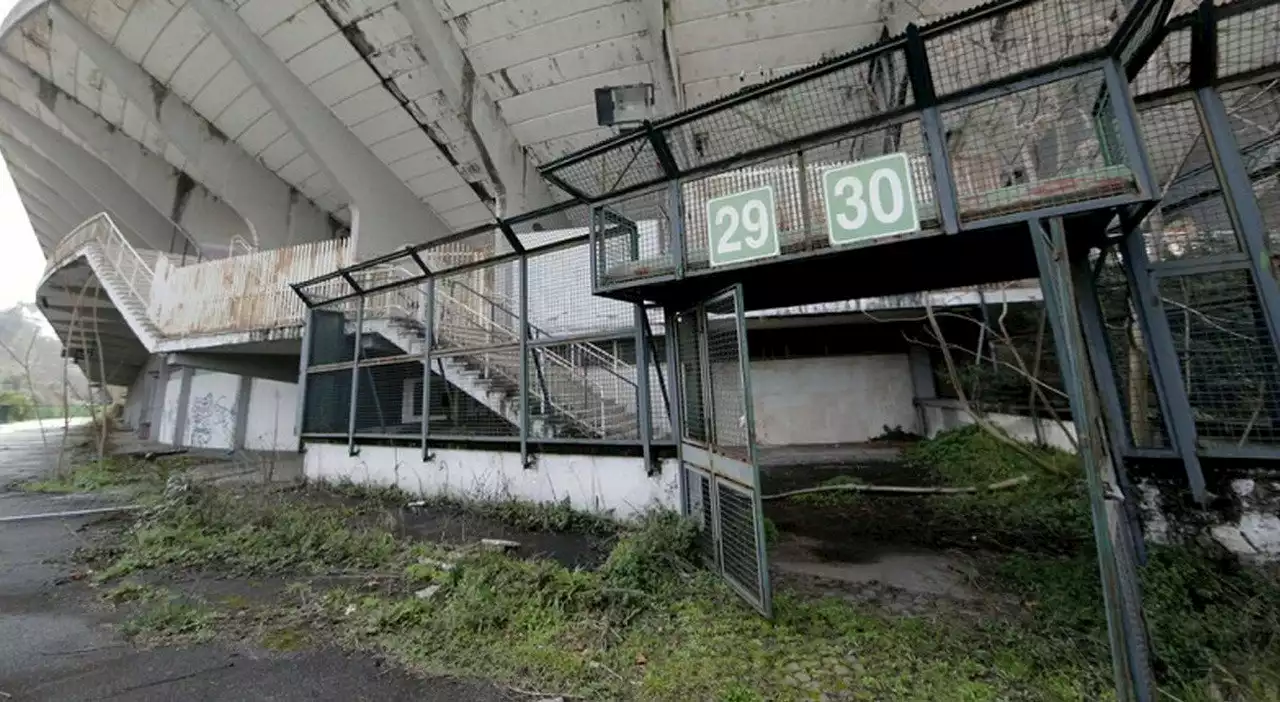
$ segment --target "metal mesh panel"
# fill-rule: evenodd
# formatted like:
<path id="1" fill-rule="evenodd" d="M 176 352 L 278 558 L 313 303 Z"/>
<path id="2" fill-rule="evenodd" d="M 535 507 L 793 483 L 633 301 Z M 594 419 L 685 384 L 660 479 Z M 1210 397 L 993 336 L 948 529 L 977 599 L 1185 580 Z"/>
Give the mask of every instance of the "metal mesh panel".
<path id="1" fill-rule="evenodd" d="M 1104 47 L 1109 41 L 1123 12 L 1123 4 L 1118 0 L 1041 0 L 971 23 L 956 30 L 927 38 L 925 43 L 929 56 L 937 94 L 943 96 Z"/>
<path id="2" fill-rule="evenodd" d="M 517 346 L 520 340 L 520 308 L 519 263 L 515 260 L 437 276 L 435 283 L 434 320 L 434 350 L 445 352 L 453 350 L 480 349 L 502 346 Z"/>
<path id="3" fill-rule="evenodd" d="M 421 357 L 407 357 L 400 355 L 370 360 L 361 364 L 355 408 L 354 434 L 380 436 L 397 435 L 418 437 L 421 431 L 423 400 L 422 388 L 423 368 Z"/>
<path id="4" fill-rule="evenodd" d="M 1269 242 L 1273 252 L 1280 250 L 1280 92 L 1272 82 L 1250 85 L 1224 92 L 1222 98 L 1228 112 L 1233 133 L 1253 185 L 1253 189 L 1267 227 Z"/>
<path id="5" fill-rule="evenodd" d="M 632 304 L 594 295 L 590 275 L 590 248 L 588 242 L 583 241 L 565 248 L 529 255 L 528 264 L 529 321 L 531 338 L 535 341 L 554 338 L 598 336 L 610 334 L 633 334 L 635 314 Z M 544 232 L 521 236 L 526 245 L 548 245 L 559 232 Z"/>
<path id="6" fill-rule="evenodd" d="M 501 349 L 449 354 L 432 355 L 430 384 L 428 437 L 498 437 L 519 438 L 521 425 L 520 390 L 520 356 L 518 346 Z"/>
<path id="7" fill-rule="evenodd" d="M 1143 95 L 1180 86 L 1186 85 L 1189 78 L 1191 43 L 1191 30 L 1185 28 L 1169 32 L 1162 40 L 1160 44 L 1133 81 L 1133 93 L 1140 99 Z"/>
<path id="8" fill-rule="evenodd" d="M 332 304 L 314 308 L 310 312 L 311 318 L 309 336 L 308 366 L 312 367 L 338 363 L 351 362 L 354 357 L 354 338 L 351 332 L 355 317 L 354 309 L 359 303 L 358 299 L 345 303 Z"/>
<path id="9" fill-rule="evenodd" d="M 676 316 L 675 329 L 679 363 L 678 371 L 681 394 L 682 425 L 685 439 L 703 443 L 708 440 L 704 385 L 702 371 L 702 354 L 698 316 L 692 312 L 682 312 Z"/>
<path id="10" fill-rule="evenodd" d="M 710 368 L 713 439 L 717 451 L 746 461 L 751 458 L 748 424 L 751 419 L 746 406 L 742 370 L 742 363 L 737 314 L 733 297 L 725 296 L 708 303 L 706 309 L 707 362 Z"/>
<path id="11" fill-rule="evenodd" d="M 897 49 L 888 49 L 839 69 L 771 94 L 768 99 L 750 101 L 691 120 L 669 133 L 672 150 L 680 167 L 684 169 L 733 157 L 754 150 L 776 145 L 894 111 L 913 103 L 907 76 L 904 51 Z"/>
<path id="12" fill-rule="evenodd" d="M 1095 283 L 1110 348 L 1112 369 L 1121 397 L 1122 408 L 1134 445 L 1140 448 L 1162 448 L 1170 445 L 1164 431 L 1164 419 L 1160 408 L 1144 340 L 1135 315 L 1122 261 L 1114 249 L 1109 249 L 1098 273 Z"/>
<path id="13" fill-rule="evenodd" d="M 338 370 L 309 373 L 306 377 L 306 389 L 304 401 L 302 434 L 346 434 L 348 430 L 350 411 L 351 381 L 352 371 L 348 368 Z"/>
<path id="14" fill-rule="evenodd" d="M 1248 271 L 1240 269 L 1160 279 L 1159 286 L 1202 443 L 1257 444 L 1280 444 L 1280 367 Z"/>
<path id="15" fill-rule="evenodd" d="M 1114 113 L 1108 100 L 1101 100 L 1103 73 L 1096 72 L 1019 91 L 966 107 L 943 112 L 962 221 L 966 222 L 1136 192 L 1135 178 L 1114 141 Z"/>
<path id="16" fill-rule="evenodd" d="M 597 284 L 603 287 L 629 280 L 673 274 L 676 270 L 670 231 L 671 216 L 668 190 L 664 188 L 630 196 L 601 207 L 596 213 L 595 226 L 595 248 Z"/>
<path id="17" fill-rule="evenodd" d="M 664 173 L 649 139 L 641 138 L 633 140 L 618 148 L 608 150 L 598 158 L 581 161 L 556 171 L 556 176 L 572 187 L 589 195 L 596 196 L 632 186 L 654 182 L 662 178 Z"/>
<path id="18" fill-rule="evenodd" d="M 1217 23 L 1217 33 L 1219 76 L 1225 78 L 1246 72 L 1280 65 L 1280 42 L 1276 42 L 1275 35 L 1280 22 L 1280 5 L 1273 3 L 1259 6 L 1250 11 L 1220 19 Z"/>
<path id="19" fill-rule="evenodd" d="M 824 201 L 823 173 L 831 169 L 887 154 L 902 153 L 908 157 L 914 194 L 923 232 L 935 231 L 940 228 L 934 175 L 923 131 L 918 120 L 913 119 L 861 133 L 803 151 L 800 160 L 805 164 L 803 184 L 797 183 L 796 191 L 804 190 L 807 197 L 797 197 L 794 201 L 780 200 L 779 210 L 787 210 L 785 218 L 803 222 L 807 248 L 823 248 L 829 245 L 827 211 Z M 876 238 L 874 242 L 885 243 L 893 238 Z M 785 215 L 779 212 L 780 222 Z"/>
<path id="20" fill-rule="evenodd" d="M 1148 135 L 1148 149 L 1156 178 L 1165 196 L 1156 210 L 1148 219 L 1148 249 L 1152 260 L 1157 261 L 1203 257 L 1240 251 L 1194 104 L 1188 99 L 1139 112 L 1144 133 Z"/>
<path id="21" fill-rule="evenodd" d="M 699 529 L 697 540 L 698 548 L 706 566 L 719 570 L 718 550 L 716 545 L 713 500 L 710 476 L 686 463 L 684 467 L 684 494 L 685 514 L 695 521 Z"/>
<path id="22" fill-rule="evenodd" d="M 719 478 L 716 482 L 718 515 L 723 571 L 726 578 L 752 600 L 757 603 L 762 599 L 759 555 L 757 539 L 756 512 L 752 493 Z"/>
<path id="23" fill-rule="evenodd" d="M 637 411 L 636 368 L 623 355 L 617 344 L 593 343 L 552 343 L 529 349 L 529 374 L 533 435 L 566 438 L 633 440 L 639 438 L 639 416 Z"/>

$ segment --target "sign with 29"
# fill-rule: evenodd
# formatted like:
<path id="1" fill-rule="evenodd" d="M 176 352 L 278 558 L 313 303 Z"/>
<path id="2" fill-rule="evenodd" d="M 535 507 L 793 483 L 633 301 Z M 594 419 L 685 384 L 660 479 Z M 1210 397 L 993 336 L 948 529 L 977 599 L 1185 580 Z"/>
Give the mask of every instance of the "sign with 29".
<path id="1" fill-rule="evenodd" d="M 848 165 L 831 168 L 823 173 L 822 182 L 828 233 L 832 247 L 882 237 L 912 232 L 920 229 L 919 216 L 908 158 L 905 154 L 895 153 Z M 775 256 L 780 252 L 773 187 L 765 186 L 709 200 L 707 206 L 710 266 L 729 265 Z"/>

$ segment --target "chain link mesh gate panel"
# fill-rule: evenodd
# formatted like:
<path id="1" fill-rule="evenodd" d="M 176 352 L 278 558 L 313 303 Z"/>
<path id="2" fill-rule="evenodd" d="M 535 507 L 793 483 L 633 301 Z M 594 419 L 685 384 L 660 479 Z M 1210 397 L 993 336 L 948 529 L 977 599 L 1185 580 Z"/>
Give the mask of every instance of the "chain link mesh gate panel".
<path id="1" fill-rule="evenodd" d="M 754 445 L 754 421 L 751 409 L 748 361 L 740 287 L 735 287 L 675 316 L 673 327 L 678 351 L 678 375 L 683 423 L 682 450 L 682 507 L 701 526 L 699 543 L 706 565 L 722 575 L 735 590 L 766 616 L 771 616 L 772 606 L 757 463 Z"/>

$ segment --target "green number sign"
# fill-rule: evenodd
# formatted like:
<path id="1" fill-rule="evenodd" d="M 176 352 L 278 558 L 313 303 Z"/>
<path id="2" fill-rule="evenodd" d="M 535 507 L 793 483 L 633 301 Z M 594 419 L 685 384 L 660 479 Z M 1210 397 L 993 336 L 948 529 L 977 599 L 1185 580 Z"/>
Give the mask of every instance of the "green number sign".
<path id="1" fill-rule="evenodd" d="M 726 265 L 779 255 L 780 247 L 776 221 L 773 187 L 767 186 L 713 199 L 707 201 L 707 213 L 710 259 L 710 266 Z"/>
<path id="2" fill-rule="evenodd" d="M 823 173 L 824 196 L 830 242 L 834 246 L 880 237 L 917 231 L 920 227 L 918 210 L 913 187 L 909 162 L 905 154 L 895 153 L 828 170 Z"/>

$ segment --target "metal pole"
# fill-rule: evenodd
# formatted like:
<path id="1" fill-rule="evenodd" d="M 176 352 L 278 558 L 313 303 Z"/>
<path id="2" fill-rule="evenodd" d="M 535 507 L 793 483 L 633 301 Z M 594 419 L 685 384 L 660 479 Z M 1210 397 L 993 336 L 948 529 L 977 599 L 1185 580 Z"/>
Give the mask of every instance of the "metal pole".
<path id="1" fill-rule="evenodd" d="M 1104 419 L 1113 450 L 1121 455 L 1131 455 L 1132 444 L 1114 371 L 1112 348 L 1106 333 L 1105 324 L 1088 255 L 1089 250 L 1071 251 L 1070 269 L 1073 283 L 1076 290 L 1084 342 L 1087 354 L 1103 405 Z"/>
<path id="2" fill-rule="evenodd" d="M 1280 349 L 1280 284 L 1273 273 L 1269 247 L 1266 237 L 1267 228 L 1254 192 L 1247 165 L 1241 156 L 1226 109 L 1215 88 L 1206 87 L 1196 90 L 1195 102 L 1204 130 L 1205 142 L 1211 155 L 1229 212 L 1242 249 L 1246 255 L 1273 348 Z"/>
<path id="3" fill-rule="evenodd" d="M 1124 270 L 1137 320 L 1145 345 L 1166 431 L 1175 450 L 1182 461 L 1194 499 L 1203 506 L 1208 503 L 1208 495 L 1197 449 L 1197 432 L 1187 390 L 1180 371 L 1180 364 L 1174 352 L 1175 344 L 1151 271 L 1151 267 L 1141 229 L 1134 228 L 1123 235 L 1120 244 L 1124 260 Z"/>
<path id="4" fill-rule="evenodd" d="M 1030 229 L 1039 269 L 1042 290 L 1057 349 L 1060 368 L 1077 430 L 1080 457 L 1088 485 L 1118 701 L 1151 702 L 1154 698 L 1154 678 L 1151 670 L 1134 560 L 1123 556 L 1131 552 L 1127 538 L 1117 545 L 1112 535 L 1127 530 L 1127 523 L 1111 498 L 1116 481 L 1112 473 L 1113 459 L 1105 445 L 1105 435 L 1098 432 L 1099 411 L 1095 385 L 1081 358 L 1084 348 L 1070 275 L 1065 233 L 1060 219 L 1054 219 L 1046 231 L 1043 221 L 1033 220 Z"/>
<path id="5" fill-rule="evenodd" d="M 306 307 L 302 342 L 300 352 L 298 393 L 295 420 L 295 425 L 299 438 L 299 451 L 302 450 L 301 436 L 306 432 L 306 414 L 307 390 L 309 383 L 308 369 L 310 365 L 311 346 L 313 342 L 314 327 L 313 322 L 315 312 L 314 308 Z"/>
<path id="6" fill-rule="evenodd" d="M 431 360 L 435 334 L 435 277 L 430 277 L 424 283 L 425 287 L 424 298 L 424 319 L 423 378 L 421 390 L 423 397 L 423 410 L 421 434 L 422 456 L 424 463 L 429 457 L 429 439 L 430 433 L 429 426 L 431 411 Z"/>
<path id="7" fill-rule="evenodd" d="M 1129 84 L 1114 59 L 1104 62 L 1104 77 L 1107 91 L 1110 96 L 1111 112 L 1116 122 L 1117 134 L 1121 145 L 1127 157 L 1128 164 L 1135 174 L 1142 195 L 1146 198 L 1156 198 L 1160 196 L 1160 187 L 1155 177 L 1141 134 Z M 1104 120 L 1108 115 L 1102 114 L 1097 117 Z"/>
<path id="8" fill-rule="evenodd" d="M 688 479 L 684 465 L 683 386 L 683 375 L 678 354 L 678 325 L 676 313 L 672 308 L 664 308 L 665 352 L 669 377 L 670 399 L 668 407 L 668 416 L 676 448 L 678 484 L 680 499 L 680 511 L 683 516 L 691 516 L 689 509 L 689 492 L 692 488 Z"/>
<path id="9" fill-rule="evenodd" d="M 355 445 L 355 440 L 354 436 L 356 428 L 358 394 L 359 390 L 359 376 L 365 306 L 365 297 L 361 296 L 358 300 L 354 339 L 348 423 L 348 450 L 350 456 L 356 456 L 359 452 Z"/>
<path id="10" fill-rule="evenodd" d="M 673 260 L 675 275 L 676 279 L 683 279 L 685 271 L 685 248 L 682 206 L 682 197 L 680 189 L 680 181 L 674 180 L 668 184 L 668 222 L 670 246 L 670 254 Z"/>
<path id="11" fill-rule="evenodd" d="M 647 319 L 643 302 L 634 303 L 635 330 L 636 382 L 638 425 L 639 433 L 646 469 L 651 474 L 655 471 L 652 452 L 652 435 L 649 375 L 649 352 L 645 330 Z"/>
<path id="12" fill-rule="evenodd" d="M 913 23 L 906 26 L 906 61 L 915 103 L 919 110 L 932 173 L 935 181 L 938 210 L 945 234 L 959 233 L 960 228 L 957 192 L 950 162 L 945 131 L 937 104 L 937 99 L 926 48 L 917 26 Z"/>
<path id="13" fill-rule="evenodd" d="M 520 338 L 519 346 L 520 360 L 520 446 L 522 467 L 528 469 L 530 465 L 528 445 L 530 429 L 529 376 L 529 335 L 530 331 L 528 315 L 528 256 L 522 254 L 518 260 L 519 274 L 519 316 Z"/>

